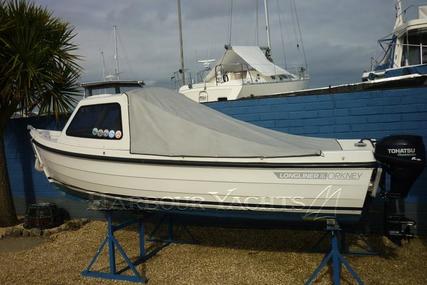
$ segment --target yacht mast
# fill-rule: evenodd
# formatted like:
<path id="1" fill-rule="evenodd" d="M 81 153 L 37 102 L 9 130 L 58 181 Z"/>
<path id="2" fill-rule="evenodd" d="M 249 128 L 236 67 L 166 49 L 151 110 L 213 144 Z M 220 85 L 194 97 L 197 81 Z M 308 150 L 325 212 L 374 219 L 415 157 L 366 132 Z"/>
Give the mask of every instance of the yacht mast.
<path id="1" fill-rule="evenodd" d="M 271 45 L 270 32 L 269 17 L 268 4 L 267 0 L 264 0 L 265 16 L 266 25 L 267 41 L 267 45 L 270 50 L 271 50 Z"/>
<path id="2" fill-rule="evenodd" d="M 186 84 L 185 75 L 184 62 L 183 45 L 182 28 L 181 9 L 181 1 L 179 0 L 177 0 L 178 10 L 178 17 L 179 31 L 180 49 L 180 61 L 181 67 L 180 72 L 182 76 L 182 84 L 184 85 Z"/>
<path id="3" fill-rule="evenodd" d="M 100 52 L 102 59 L 102 80 L 105 80 L 106 78 L 106 70 L 105 59 L 103 50 L 100 51 Z"/>
<path id="4" fill-rule="evenodd" d="M 259 4 L 258 0 L 255 0 L 256 8 L 256 32 L 255 36 L 256 38 L 256 45 L 259 46 L 259 36 L 258 32 L 259 26 Z"/>
<path id="5" fill-rule="evenodd" d="M 403 15 L 405 11 L 402 10 L 402 1 L 400 0 L 396 0 L 395 8 L 396 10 L 396 19 L 394 29 L 395 29 L 402 24 L 403 24 L 404 20 Z"/>
<path id="6" fill-rule="evenodd" d="M 115 75 L 119 81 L 120 77 L 119 64 L 118 53 L 118 49 L 117 32 L 117 27 L 115 24 L 113 27 L 115 43 L 114 55 L 115 65 Z"/>

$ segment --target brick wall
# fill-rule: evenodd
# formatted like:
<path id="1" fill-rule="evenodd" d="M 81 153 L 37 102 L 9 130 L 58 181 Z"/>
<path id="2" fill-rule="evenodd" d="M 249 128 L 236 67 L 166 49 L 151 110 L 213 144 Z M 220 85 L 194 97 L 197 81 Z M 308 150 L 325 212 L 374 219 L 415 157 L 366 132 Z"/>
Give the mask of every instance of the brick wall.
<path id="1" fill-rule="evenodd" d="M 343 93 L 327 95 L 297 96 L 209 103 L 208 106 L 239 119 L 280 131 L 303 135 L 309 135 L 323 137 L 353 138 L 364 137 L 378 138 L 395 133 L 416 133 L 427 137 L 427 88 L 419 88 L 415 89 L 407 89 L 350 93 Z"/>

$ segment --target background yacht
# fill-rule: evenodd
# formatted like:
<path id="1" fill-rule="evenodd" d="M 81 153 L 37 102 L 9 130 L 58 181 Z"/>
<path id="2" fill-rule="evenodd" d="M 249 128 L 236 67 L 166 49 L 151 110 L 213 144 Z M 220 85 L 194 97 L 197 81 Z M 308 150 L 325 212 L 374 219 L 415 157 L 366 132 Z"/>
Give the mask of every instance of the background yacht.
<path id="1" fill-rule="evenodd" d="M 309 79 L 302 40 L 297 45 L 298 49 L 301 48 L 304 56 L 304 66 L 296 67 L 294 74 L 280 67 L 274 63 L 271 53 L 271 47 L 268 0 L 264 0 L 265 20 L 265 26 L 267 34 L 267 47 L 255 46 L 245 46 L 231 45 L 231 26 L 230 29 L 230 41 L 228 45 L 225 45 L 225 53 L 215 64 L 212 69 L 209 64 L 215 60 L 202 60 L 198 62 L 205 64 L 206 75 L 202 76 L 199 83 L 193 83 L 191 77 L 187 85 L 185 79 L 185 72 L 183 60 L 182 41 L 182 30 L 180 27 L 181 51 L 181 67 L 180 72 L 176 74 L 182 77 L 182 85 L 179 89 L 179 92 L 192 100 L 200 103 L 217 101 L 234 100 L 247 97 L 255 97 L 279 94 L 307 88 Z M 178 3 L 178 11 L 179 25 L 181 28 L 180 6 Z M 301 39 L 301 31 L 298 37 Z"/>
<path id="2" fill-rule="evenodd" d="M 415 7 L 411 5 L 402 10 L 402 1 L 398 0 L 396 3 L 396 18 L 393 32 L 385 37 L 379 40 L 380 45 L 384 51 L 382 58 L 378 61 L 374 60 L 371 65 L 371 70 L 363 73 L 362 77 L 362 81 L 372 81 L 382 79 L 391 79 L 396 80 L 409 77 L 420 76 L 427 74 L 427 5 L 419 6 L 417 11 L 418 17 L 414 19 L 407 20 L 405 17 L 409 9 Z"/>
<path id="3" fill-rule="evenodd" d="M 184 85 L 179 90 L 180 93 L 197 102 L 204 102 L 234 100 L 246 97 L 254 97 L 286 93 L 292 91 L 305 89 L 308 85 L 308 77 L 305 68 L 301 67 L 298 74 L 293 74 L 273 63 L 268 57 L 269 49 L 265 49 L 255 46 L 226 46 L 226 51 L 222 57 L 208 73 L 201 83 Z"/>

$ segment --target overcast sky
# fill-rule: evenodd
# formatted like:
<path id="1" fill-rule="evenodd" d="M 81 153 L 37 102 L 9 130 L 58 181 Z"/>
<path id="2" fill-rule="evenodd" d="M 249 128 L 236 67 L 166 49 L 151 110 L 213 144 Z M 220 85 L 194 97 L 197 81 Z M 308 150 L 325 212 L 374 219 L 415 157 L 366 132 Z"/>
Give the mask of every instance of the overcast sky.
<path id="1" fill-rule="evenodd" d="M 113 70 L 113 52 L 114 46 L 112 26 L 117 24 L 119 31 L 119 57 L 123 79 L 141 79 L 150 84 L 170 86 L 170 77 L 179 67 L 179 45 L 176 0 L 35 0 L 52 11 L 54 15 L 63 18 L 73 25 L 77 34 L 75 41 L 79 46 L 79 53 L 82 57 L 81 65 L 84 69 L 82 81 L 100 80 L 102 76 L 102 59 L 99 51 L 104 50 L 107 72 Z M 297 9 L 311 78 L 311 87 L 358 81 L 364 69 L 370 68 L 370 57 L 379 55 L 377 40 L 390 33 L 393 27 L 395 13 L 393 0 L 296 0 Z M 195 72 L 201 69 L 198 59 L 218 58 L 224 53 L 224 44 L 228 43 L 230 16 L 230 0 L 182 0 L 185 66 Z M 269 0 L 273 59 L 282 67 L 284 63 L 284 49 L 288 66 L 304 64 L 301 47 L 298 51 L 294 31 L 298 27 L 293 24 L 290 0 Z M 232 45 L 256 45 L 256 0 L 233 0 Z M 263 2 L 259 0 L 259 44 L 265 45 Z M 407 3 L 418 5 L 426 1 L 417 0 Z M 279 14 L 282 25 L 280 29 Z M 283 50 L 282 37 L 285 43 Z M 412 9 L 412 14 L 417 10 Z"/>

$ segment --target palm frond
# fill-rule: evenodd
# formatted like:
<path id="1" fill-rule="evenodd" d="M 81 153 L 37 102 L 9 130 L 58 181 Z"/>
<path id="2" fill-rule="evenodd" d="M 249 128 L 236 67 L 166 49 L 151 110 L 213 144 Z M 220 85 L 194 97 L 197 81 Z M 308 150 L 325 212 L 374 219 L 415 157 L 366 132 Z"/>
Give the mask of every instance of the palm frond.
<path id="1" fill-rule="evenodd" d="M 24 0 L 0 0 L 0 110 L 7 108 L 14 108 L 25 113 L 29 112 L 37 107 L 40 113 L 53 113 L 58 117 L 60 113 L 68 112 L 73 107 L 75 95 L 77 91 L 77 80 L 81 69 L 78 64 L 79 56 L 75 54 L 77 47 L 73 40 L 75 36 L 74 30 L 69 24 L 54 16 L 46 9 Z"/>

